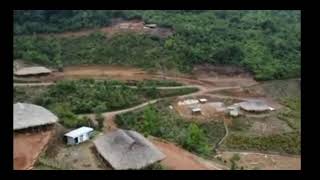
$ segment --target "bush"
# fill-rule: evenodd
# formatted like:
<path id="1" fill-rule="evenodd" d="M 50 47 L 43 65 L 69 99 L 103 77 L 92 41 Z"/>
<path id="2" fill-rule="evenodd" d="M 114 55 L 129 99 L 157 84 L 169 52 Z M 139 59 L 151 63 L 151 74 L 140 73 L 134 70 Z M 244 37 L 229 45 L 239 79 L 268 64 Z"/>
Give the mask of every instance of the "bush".
<path id="1" fill-rule="evenodd" d="M 68 128 L 77 128 L 83 126 L 88 126 L 89 124 L 89 123 L 85 118 L 81 118 L 76 115 L 70 110 L 70 106 L 69 104 L 65 104 L 57 103 L 58 104 L 51 105 L 49 109 L 58 116 L 59 120 L 59 122 Z"/>
<path id="2" fill-rule="evenodd" d="M 202 129 L 201 129 L 194 123 L 190 123 L 187 129 L 186 136 L 183 143 L 183 147 L 190 151 L 195 151 L 200 154 L 207 155 L 209 155 L 210 151 L 210 146 L 207 144 L 209 144 L 208 139 L 205 135 Z"/>
<path id="3" fill-rule="evenodd" d="M 104 126 L 104 119 L 105 119 L 103 115 L 101 113 L 97 113 L 99 114 L 96 114 L 96 121 L 98 122 L 98 126 L 100 130 L 102 130 Z"/>

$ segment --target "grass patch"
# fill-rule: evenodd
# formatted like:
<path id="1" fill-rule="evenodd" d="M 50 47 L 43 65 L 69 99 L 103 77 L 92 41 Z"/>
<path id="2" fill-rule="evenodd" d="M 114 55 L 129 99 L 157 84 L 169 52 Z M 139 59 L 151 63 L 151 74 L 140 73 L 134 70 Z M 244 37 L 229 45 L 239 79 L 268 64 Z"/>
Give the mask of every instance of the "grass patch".
<path id="1" fill-rule="evenodd" d="M 300 97 L 285 97 L 287 98 L 282 98 L 281 103 L 287 107 L 284 111 L 283 111 L 278 114 L 278 118 L 286 122 L 292 129 L 300 131 L 301 125 L 301 101 Z"/>
<path id="2" fill-rule="evenodd" d="M 41 156 L 40 156 L 36 164 L 36 169 L 44 169 L 48 170 L 46 169 L 53 170 L 72 170 L 72 168 L 68 165 L 65 164 L 61 162 L 50 159 L 43 155 Z"/>
<path id="3" fill-rule="evenodd" d="M 243 132 L 248 130 L 252 125 L 249 120 L 244 117 L 232 117 L 232 125 L 229 126 L 230 130 L 234 131 L 238 131 Z"/>
<path id="4" fill-rule="evenodd" d="M 47 87 L 14 87 L 14 91 L 13 102 L 15 103 L 20 102 L 31 103 L 35 103 L 35 102 L 39 96 L 41 94 L 47 90 L 49 88 Z"/>
<path id="5" fill-rule="evenodd" d="M 273 151 L 282 153 L 295 154 L 300 154 L 301 152 L 301 138 L 300 140 L 301 135 L 300 132 L 295 131 L 295 132 L 286 133 L 267 136 L 248 136 L 242 135 L 238 133 L 231 133 L 225 141 L 224 143 L 225 147 L 232 149 L 248 150 L 267 151 Z"/>

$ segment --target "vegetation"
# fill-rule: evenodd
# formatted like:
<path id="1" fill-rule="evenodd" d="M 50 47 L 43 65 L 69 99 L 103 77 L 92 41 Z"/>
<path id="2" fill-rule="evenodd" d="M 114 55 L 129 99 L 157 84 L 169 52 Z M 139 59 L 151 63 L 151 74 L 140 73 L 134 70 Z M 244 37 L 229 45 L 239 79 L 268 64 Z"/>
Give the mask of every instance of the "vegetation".
<path id="1" fill-rule="evenodd" d="M 36 164 L 36 169 L 55 170 L 72 170 L 72 168 L 70 166 L 60 162 L 53 160 L 49 158 L 44 155 L 41 155 L 38 160 Z"/>
<path id="2" fill-rule="evenodd" d="M 167 168 L 163 166 L 163 165 L 158 162 L 156 163 L 155 163 L 146 167 L 141 169 L 142 170 L 166 170 Z"/>
<path id="3" fill-rule="evenodd" d="M 70 109 L 73 113 L 77 114 L 99 112 L 103 112 L 127 108 L 141 103 L 151 99 L 165 97 L 190 93 L 190 89 L 168 90 L 159 90 L 154 87 L 131 88 L 118 81 L 105 81 L 83 80 L 77 81 L 60 81 L 55 85 L 50 87 L 46 92 L 41 94 L 36 103 L 46 107 L 48 107 L 53 104 L 66 103 L 70 104 Z M 191 92 L 195 91 L 197 89 L 191 89 Z"/>
<path id="4" fill-rule="evenodd" d="M 190 71 L 194 65 L 203 63 L 218 64 L 230 64 L 244 67 L 254 73 L 256 78 L 263 80 L 296 77 L 300 76 L 300 52 L 301 46 L 300 39 L 301 35 L 300 18 L 300 11 L 254 10 L 240 11 L 236 10 L 226 11 L 217 10 L 193 11 L 189 10 L 169 11 L 164 10 L 160 11 L 153 10 L 143 11 L 80 10 L 20 10 L 15 12 L 14 19 L 14 58 L 20 58 L 38 63 L 56 66 L 70 64 L 94 63 L 99 64 L 125 64 L 138 66 L 146 68 L 165 69 L 177 69 L 181 71 Z M 128 33 L 116 35 L 108 40 L 103 34 L 95 33 L 88 37 L 67 38 L 57 38 L 53 36 L 48 38 L 40 38 L 32 33 L 46 33 L 70 31 L 86 28 L 101 27 L 109 24 L 115 16 L 127 19 L 139 18 L 148 23 L 153 23 L 174 29 L 174 35 L 166 39 L 156 38 L 149 35 Z"/>
<path id="5" fill-rule="evenodd" d="M 235 153 L 237 154 L 234 154 L 230 160 L 231 164 L 231 170 L 235 170 L 240 168 L 238 166 L 237 163 L 240 159 L 240 158 L 239 154 Z"/>
<path id="6" fill-rule="evenodd" d="M 14 90 L 13 93 L 14 94 L 13 98 L 13 102 L 15 103 L 19 102 L 30 103 L 34 103 L 37 99 L 39 95 L 47 90 L 47 87 L 14 87 L 13 90 Z"/>
<path id="7" fill-rule="evenodd" d="M 98 126 L 100 130 L 104 127 L 103 121 L 104 123 L 104 118 L 101 113 L 97 113 L 99 114 L 96 114 L 96 121 L 98 122 Z"/>
<path id="8" fill-rule="evenodd" d="M 278 118 L 285 121 L 292 129 L 300 131 L 301 125 L 301 101 L 300 97 L 290 97 L 292 98 L 287 97 L 282 99 L 282 103 L 288 107 L 284 110 L 285 111 L 279 113 Z"/>
<path id="9" fill-rule="evenodd" d="M 118 115 L 115 121 L 119 127 L 126 129 L 132 129 L 142 133 L 146 136 L 151 135 L 157 137 L 159 137 L 178 144 L 190 151 L 196 153 L 200 155 L 205 156 L 209 155 L 213 153 L 213 148 L 224 135 L 224 128 L 222 123 L 218 123 L 212 122 L 203 124 L 185 121 L 175 114 L 168 109 L 169 102 L 160 102 L 158 104 L 146 107 L 146 108 L 140 111 L 130 112 L 124 114 Z"/>
<path id="10" fill-rule="evenodd" d="M 82 117 L 79 117 L 71 111 L 70 104 L 66 103 L 56 103 L 54 104 L 49 106 L 49 109 L 55 114 L 59 117 L 59 122 L 63 125 L 68 128 L 77 128 L 83 126 L 90 126 L 90 122 L 86 118 Z"/>
<path id="11" fill-rule="evenodd" d="M 247 136 L 235 133 L 231 133 L 228 137 L 224 143 L 227 148 L 236 149 L 250 150 L 267 151 L 272 151 L 284 153 L 295 154 L 300 154 L 301 152 L 301 145 L 300 132 L 296 131 L 294 131 L 294 132 L 264 136 Z"/>
<path id="12" fill-rule="evenodd" d="M 249 127 L 250 128 L 252 124 L 251 124 L 249 120 L 244 117 L 233 117 L 232 119 L 232 123 L 230 127 L 230 130 L 235 131 L 248 131 Z"/>

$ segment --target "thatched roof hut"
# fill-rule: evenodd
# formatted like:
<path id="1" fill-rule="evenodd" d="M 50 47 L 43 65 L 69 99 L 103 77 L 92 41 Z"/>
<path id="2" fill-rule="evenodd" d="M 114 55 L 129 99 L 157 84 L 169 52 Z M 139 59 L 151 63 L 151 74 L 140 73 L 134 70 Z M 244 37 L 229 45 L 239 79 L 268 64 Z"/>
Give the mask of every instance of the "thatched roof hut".
<path id="1" fill-rule="evenodd" d="M 56 123 L 58 120 L 57 116 L 56 116 L 51 112 L 44 108 L 40 106 L 31 104 L 23 103 L 17 103 L 15 104 L 14 105 L 14 130 L 24 129 L 26 128 L 44 125 Z"/>
<path id="2" fill-rule="evenodd" d="M 134 131 L 117 129 L 119 130 L 111 132 L 100 137 L 95 140 L 94 143 L 98 152 L 113 168 L 117 170 L 134 169 L 140 169 L 152 164 L 165 158 L 165 155 L 161 152 L 150 142 L 140 134 Z"/>
<path id="3" fill-rule="evenodd" d="M 19 69 L 14 72 L 14 75 L 21 76 L 35 75 L 44 74 L 48 74 L 52 72 L 52 71 L 44 67 L 39 66 L 35 66 L 33 67 L 27 67 Z"/>
<path id="4" fill-rule="evenodd" d="M 239 107 L 246 111 L 262 112 L 265 111 L 270 110 L 270 107 L 262 101 L 245 101 L 247 102 L 242 102 L 237 105 L 241 106 Z"/>

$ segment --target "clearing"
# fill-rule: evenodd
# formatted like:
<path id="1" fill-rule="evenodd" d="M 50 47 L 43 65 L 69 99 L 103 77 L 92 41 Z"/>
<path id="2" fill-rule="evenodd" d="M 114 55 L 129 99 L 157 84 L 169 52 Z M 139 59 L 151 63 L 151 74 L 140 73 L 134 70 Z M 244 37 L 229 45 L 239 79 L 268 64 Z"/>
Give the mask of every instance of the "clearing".
<path id="1" fill-rule="evenodd" d="M 106 26 L 101 28 L 89 29 L 84 29 L 77 31 L 72 31 L 60 33 L 44 34 L 39 34 L 40 36 L 45 37 L 52 35 L 56 37 L 76 37 L 87 36 L 93 33 L 98 32 L 105 34 L 107 37 L 111 37 L 116 34 L 126 32 L 141 33 L 148 34 L 154 36 L 160 37 L 161 38 L 165 38 L 173 34 L 174 30 L 170 28 L 159 27 L 151 28 L 144 27 L 144 22 L 141 20 L 136 19 L 130 20 L 117 19 L 119 18 L 111 20 L 113 21 L 110 26 Z"/>

